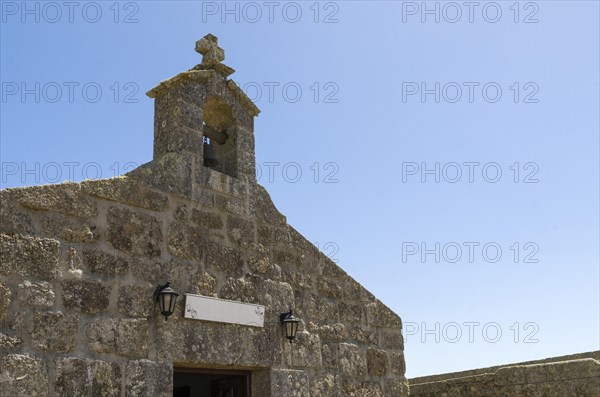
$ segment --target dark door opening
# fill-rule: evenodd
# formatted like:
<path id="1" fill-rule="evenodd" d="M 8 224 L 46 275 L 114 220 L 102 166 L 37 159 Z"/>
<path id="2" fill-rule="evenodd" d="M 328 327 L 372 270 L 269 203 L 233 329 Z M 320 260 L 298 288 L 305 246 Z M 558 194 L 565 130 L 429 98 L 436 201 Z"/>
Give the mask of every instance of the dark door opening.
<path id="1" fill-rule="evenodd" d="M 174 368 L 173 393 L 173 397 L 250 397 L 250 372 L 246 371 L 210 370 L 206 369 L 186 368 Z"/>

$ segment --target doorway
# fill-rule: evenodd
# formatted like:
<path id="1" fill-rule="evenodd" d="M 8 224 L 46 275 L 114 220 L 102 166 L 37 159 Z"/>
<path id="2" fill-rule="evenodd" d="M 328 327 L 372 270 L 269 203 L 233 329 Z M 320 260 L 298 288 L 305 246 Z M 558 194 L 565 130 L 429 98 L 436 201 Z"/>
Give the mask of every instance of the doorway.
<path id="1" fill-rule="evenodd" d="M 241 371 L 188 368 L 179 368 L 175 367 L 173 374 L 173 397 L 250 397 L 250 371 Z"/>

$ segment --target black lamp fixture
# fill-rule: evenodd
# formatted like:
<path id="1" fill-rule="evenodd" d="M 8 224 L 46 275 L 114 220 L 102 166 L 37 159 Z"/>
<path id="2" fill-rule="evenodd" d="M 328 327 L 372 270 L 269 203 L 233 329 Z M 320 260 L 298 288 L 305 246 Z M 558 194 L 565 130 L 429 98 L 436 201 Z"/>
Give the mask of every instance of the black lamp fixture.
<path id="1" fill-rule="evenodd" d="M 284 328 L 286 337 L 291 344 L 296 337 L 300 320 L 293 316 L 291 308 L 290 311 L 280 315 L 280 320 L 281 324 Z"/>
<path id="2" fill-rule="evenodd" d="M 154 297 L 155 303 L 159 304 L 161 314 L 165 317 L 165 322 L 169 316 L 173 314 L 177 300 L 179 295 L 169 286 L 169 281 L 165 284 L 157 287 L 155 291 Z"/>

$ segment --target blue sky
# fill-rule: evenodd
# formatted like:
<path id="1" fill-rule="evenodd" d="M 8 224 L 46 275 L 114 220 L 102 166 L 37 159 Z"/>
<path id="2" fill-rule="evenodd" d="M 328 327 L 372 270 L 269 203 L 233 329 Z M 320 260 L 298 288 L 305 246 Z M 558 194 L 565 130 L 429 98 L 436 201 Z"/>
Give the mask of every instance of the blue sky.
<path id="1" fill-rule="evenodd" d="M 1 2 L 1 138 L 2 188 L 117 175 L 152 159 L 153 101 L 143 94 L 162 81 L 201 62 L 193 43 L 211 31 L 227 53 L 225 63 L 238 71 L 231 76 L 263 110 L 255 124 L 257 162 L 262 183 L 292 225 L 331 255 L 341 266 L 401 316 L 405 324 L 407 375 L 413 377 L 600 349 L 599 225 L 599 7 L 596 1 L 477 2 L 470 8 L 462 2 L 422 2 L 380 1 L 235 3 L 189 1 L 77 2 L 70 8 L 59 2 Z"/>

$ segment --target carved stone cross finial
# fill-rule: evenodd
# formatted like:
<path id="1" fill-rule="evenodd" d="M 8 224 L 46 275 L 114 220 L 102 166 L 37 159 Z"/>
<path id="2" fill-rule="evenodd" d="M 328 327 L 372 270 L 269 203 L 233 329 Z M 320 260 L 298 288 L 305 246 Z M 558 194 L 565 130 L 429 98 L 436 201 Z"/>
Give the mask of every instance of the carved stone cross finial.
<path id="1" fill-rule="evenodd" d="M 226 77 L 232 74 L 235 70 L 226 65 L 221 63 L 225 58 L 224 50 L 218 46 L 218 41 L 217 37 L 211 34 L 207 34 L 206 36 L 196 42 L 195 50 L 203 56 L 202 62 L 198 65 L 194 66 L 193 70 L 211 70 L 216 72 L 220 75 Z"/>
<path id="2" fill-rule="evenodd" d="M 195 50 L 203 56 L 202 64 L 219 63 L 225 59 L 224 50 L 218 46 L 218 41 L 217 37 L 211 34 L 207 34 L 205 37 L 197 41 L 196 44 Z"/>

